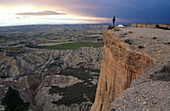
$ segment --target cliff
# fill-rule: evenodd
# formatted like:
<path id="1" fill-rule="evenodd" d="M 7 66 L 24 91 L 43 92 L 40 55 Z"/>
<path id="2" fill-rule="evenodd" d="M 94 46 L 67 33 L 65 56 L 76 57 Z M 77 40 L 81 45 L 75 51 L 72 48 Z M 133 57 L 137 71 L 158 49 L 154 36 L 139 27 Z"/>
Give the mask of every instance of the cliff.
<path id="1" fill-rule="evenodd" d="M 131 27 L 142 28 L 156 28 L 156 24 L 146 23 L 132 23 Z"/>
<path id="2" fill-rule="evenodd" d="M 120 95 L 116 96 L 116 99 L 112 102 L 110 107 L 110 111 L 168 111 L 169 109 L 169 99 L 167 96 L 169 95 L 170 85 L 170 54 L 170 48 L 169 44 L 170 38 L 169 40 L 170 31 L 166 30 L 163 30 L 152 28 L 143 29 L 139 28 L 125 28 L 118 31 L 109 31 L 110 34 L 116 35 L 115 38 L 124 41 L 129 44 L 130 48 L 135 51 L 140 52 L 142 52 L 148 54 L 154 61 L 154 63 L 147 68 L 138 79 L 137 79 L 132 82 L 130 87 L 123 91 Z M 122 35 L 126 35 L 124 36 L 122 38 Z M 143 48 L 141 47 L 139 46 L 143 46 Z"/>
<path id="3" fill-rule="evenodd" d="M 98 84 L 95 100 L 94 104 L 92 106 L 91 111 L 108 111 L 110 107 L 110 103 L 115 99 L 117 95 L 121 94 L 123 91 L 129 87 L 130 87 L 131 83 L 133 80 L 138 78 L 149 65 L 153 63 L 152 59 L 145 54 L 139 53 L 131 50 L 129 46 L 125 43 L 119 40 L 116 40 L 115 37 L 110 34 L 105 30 L 103 32 L 103 38 L 104 44 L 102 62 L 101 67 L 101 71 Z"/>
<path id="4" fill-rule="evenodd" d="M 160 28 L 170 30 L 170 25 L 166 24 L 159 24 L 158 23 L 157 28 Z"/>
<path id="5" fill-rule="evenodd" d="M 131 27 L 142 28 L 158 28 L 170 30 L 170 25 L 166 24 L 159 24 L 145 23 L 133 23 L 132 22 Z"/>

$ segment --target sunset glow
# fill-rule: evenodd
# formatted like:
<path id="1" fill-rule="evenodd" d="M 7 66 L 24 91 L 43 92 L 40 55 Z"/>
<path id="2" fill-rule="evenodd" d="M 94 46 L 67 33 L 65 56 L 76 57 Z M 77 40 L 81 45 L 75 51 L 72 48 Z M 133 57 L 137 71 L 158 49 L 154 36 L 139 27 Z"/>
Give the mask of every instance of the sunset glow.
<path id="1" fill-rule="evenodd" d="M 0 22 L 1 26 L 21 25 L 34 24 L 78 24 L 89 23 L 93 23 L 108 22 L 109 20 L 108 18 L 96 17 L 84 16 L 76 15 L 61 11 L 57 11 L 57 12 L 52 10 L 50 11 L 46 11 L 42 9 L 38 9 L 33 7 L 29 7 L 25 6 L 26 7 L 18 7 L 3 9 L 0 12 Z"/>

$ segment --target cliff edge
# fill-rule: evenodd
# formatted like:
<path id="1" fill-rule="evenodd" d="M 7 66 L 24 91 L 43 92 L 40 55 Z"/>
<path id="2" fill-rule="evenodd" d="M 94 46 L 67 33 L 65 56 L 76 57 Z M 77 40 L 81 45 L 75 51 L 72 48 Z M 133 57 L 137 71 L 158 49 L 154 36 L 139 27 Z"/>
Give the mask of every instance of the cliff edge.
<path id="1" fill-rule="evenodd" d="M 97 89 L 96 94 L 95 101 L 91 109 L 91 111 L 107 111 L 110 109 L 110 105 L 116 97 L 116 96 L 120 94 L 126 89 L 130 87 L 132 81 L 140 76 L 149 65 L 153 64 L 153 60 L 150 57 L 143 53 L 139 53 L 131 50 L 128 44 L 125 43 L 120 40 L 116 40 L 116 36 L 115 38 L 113 34 L 111 35 L 107 30 L 103 30 L 103 38 L 104 44 L 102 62 L 101 67 L 101 71 L 100 75 Z"/>

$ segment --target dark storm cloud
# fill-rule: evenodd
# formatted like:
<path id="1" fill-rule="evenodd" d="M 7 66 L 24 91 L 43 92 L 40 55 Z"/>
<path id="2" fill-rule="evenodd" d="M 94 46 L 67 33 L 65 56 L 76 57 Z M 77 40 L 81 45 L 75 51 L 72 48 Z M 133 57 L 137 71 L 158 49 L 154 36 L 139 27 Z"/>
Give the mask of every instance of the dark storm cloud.
<path id="1" fill-rule="evenodd" d="M 77 10 L 78 9 L 76 8 L 71 9 L 74 11 L 79 11 L 77 12 L 88 14 L 92 16 L 99 17 L 105 17 L 109 18 L 113 16 L 115 16 L 118 18 L 126 19 L 127 21 L 132 22 L 142 22 L 161 23 L 166 23 L 170 24 L 170 0 L 131 0 L 102 0 L 96 1 L 98 0 L 93 0 L 93 2 L 91 2 L 87 0 L 88 2 L 97 6 L 101 8 L 96 8 L 92 9 L 88 8 L 84 9 Z"/>
<path id="2" fill-rule="evenodd" d="M 45 3 L 51 6 L 54 5 L 59 6 L 63 6 L 63 8 L 67 9 L 70 11 L 75 12 L 86 15 L 98 17 L 102 17 L 111 18 L 112 16 L 116 16 L 118 18 L 126 19 L 127 21 L 132 22 L 142 22 L 161 23 L 169 23 L 170 25 L 170 11 L 169 13 L 170 7 L 170 0 L 38 0 L 41 1 L 43 3 Z"/>
<path id="3" fill-rule="evenodd" d="M 52 11 L 44 11 L 42 12 L 30 12 L 20 13 L 16 13 L 16 15 L 27 15 L 32 16 L 30 15 L 35 16 L 39 16 L 52 15 L 65 15 L 65 13 L 61 13 Z"/>

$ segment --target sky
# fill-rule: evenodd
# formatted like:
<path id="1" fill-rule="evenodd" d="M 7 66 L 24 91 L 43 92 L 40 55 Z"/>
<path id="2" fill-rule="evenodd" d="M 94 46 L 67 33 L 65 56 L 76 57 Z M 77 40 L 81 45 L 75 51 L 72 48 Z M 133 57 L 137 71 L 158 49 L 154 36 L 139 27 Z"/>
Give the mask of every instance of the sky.
<path id="1" fill-rule="evenodd" d="M 112 17 L 116 15 L 116 23 L 127 23 L 138 22 L 143 23 L 170 24 L 170 0 L 0 0 L 0 26 L 26 25 L 37 24 L 82 24 L 111 23 L 112 21 Z"/>

